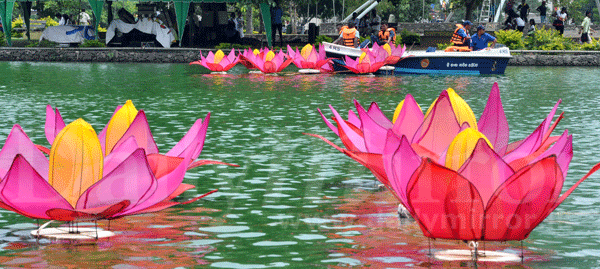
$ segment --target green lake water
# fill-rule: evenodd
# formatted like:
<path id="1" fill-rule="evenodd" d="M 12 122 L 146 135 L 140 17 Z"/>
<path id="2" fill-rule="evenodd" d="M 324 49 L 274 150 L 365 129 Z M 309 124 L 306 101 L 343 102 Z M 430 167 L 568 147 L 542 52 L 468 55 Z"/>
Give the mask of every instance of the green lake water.
<path id="1" fill-rule="evenodd" d="M 493 83 L 498 82 L 510 128 L 511 142 L 523 138 L 535 129 L 560 98 L 565 116 L 554 134 L 558 135 L 567 128 L 574 138 L 574 155 L 563 192 L 600 160 L 600 97 L 599 68 L 578 68 L 508 67 L 503 76 L 425 76 L 379 77 L 332 75 L 295 75 L 293 67 L 283 76 L 251 75 L 241 66 L 234 67 L 231 75 L 208 75 L 202 67 L 182 64 L 137 64 L 0 62 L 0 140 L 2 145 L 14 124 L 20 124 L 35 143 L 48 146 L 44 135 L 45 105 L 58 107 L 67 123 L 79 118 L 86 119 L 99 133 L 117 107 L 130 98 L 137 108 L 145 111 L 160 150 L 163 154 L 176 143 L 196 120 L 211 112 L 210 126 L 201 158 L 235 163 L 241 167 L 204 166 L 188 171 L 184 182 L 196 185 L 196 189 L 185 192 L 178 200 L 186 200 L 218 187 L 219 192 L 195 203 L 172 208 L 158 213 L 128 217 L 110 222 L 110 229 L 118 234 L 110 239 L 81 243 L 52 242 L 30 238 L 29 232 L 37 227 L 37 221 L 0 209 L 0 265 L 6 267 L 130 268 L 135 267 L 163 268 L 186 267 L 245 268 L 293 267 L 393 267 L 426 266 L 472 266 L 468 263 L 442 263 L 427 256 L 429 243 L 414 222 L 399 222 L 396 212 L 397 203 L 389 192 L 378 188 L 378 182 L 368 170 L 320 140 L 302 134 L 306 132 L 322 135 L 341 146 L 341 143 L 320 119 L 317 107 L 330 116 L 329 103 L 344 114 L 353 107 L 352 100 L 356 99 L 366 106 L 375 100 L 390 118 L 396 106 L 409 92 L 425 110 L 444 88 L 453 87 L 471 106 L 479 118 Z M 525 257 L 523 263 L 500 264 L 512 268 L 587 268 L 600 266 L 600 173 L 587 180 L 523 242 Z M 519 242 L 486 243 L 486 248 L 514 253 L 521 253 Z M 438 240 L 431 243 L 432 252 L 451 248 L 468 249 L 463 242 Z M 494 263 L 479 263 L 480 266 L 495 267 Z M 108 222 L 102 221 L 98 225 L 108 229 Z"/>

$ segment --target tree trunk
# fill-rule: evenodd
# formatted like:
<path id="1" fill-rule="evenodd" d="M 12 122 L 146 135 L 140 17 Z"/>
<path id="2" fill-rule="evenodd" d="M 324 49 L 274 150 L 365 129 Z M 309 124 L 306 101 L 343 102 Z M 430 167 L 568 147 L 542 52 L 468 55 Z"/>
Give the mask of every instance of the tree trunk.
<path id="1" fill-rule="evenodd" d="M 248 5 L 247 7 L 246 14 L 246 27 L 245 25 L 246 34 L 253 34 L 253 12 L 252 5 Z"/>
<path id="2" fill-rule="evenodd" d="M 472 19 L 473 11 L 475 8 L 475 0 L 467 2 L 465 6 L 466 10 L 465 15 L 465 20 L 467 20 L 471 21 Z"/>
<path id="3" fill-rule="evenodd" d="M 298 6 L 294 5 L 292 16 L 291 24 L 292 30 L 292 34 L 296 34 L 298 33 L 297 30 L 298 15 L 297 14 L 297 7 Z"/>

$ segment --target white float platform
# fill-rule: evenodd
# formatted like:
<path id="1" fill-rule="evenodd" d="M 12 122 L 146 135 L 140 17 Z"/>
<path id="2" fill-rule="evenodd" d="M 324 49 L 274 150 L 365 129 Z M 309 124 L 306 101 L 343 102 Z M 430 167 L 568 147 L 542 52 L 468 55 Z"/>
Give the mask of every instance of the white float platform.
<path id="1" fill-rule="evenodd" d="M 314 69 L 299 69 L 298 72 L 302 74 L 320 74 L 321 72 L 320 70 Z"/>
<path id="2" fill-rule="evenodd" d="M 521 257 L 515 254 L 497 251 L 478 251 L 477 261 L 486 262 L 521 262 Z M 473 254 L 471 250 L 445 250 L 443 251 L 435 252 L 434 257 L 439 260 L 448 261 L 469 261 L 473 260 Z"/>
<path id="3" fill-rule="evenodd" d="M 84 240 L 97 239 L 111 237 L 115 235 L 113 232 L 100 229 L 92 228 L 80 228 L 59 227 L 57 228 L 44 228 L 36 230 L 31 230 L 31 235 L 37 238 L 41 237 L 56 240 Z M 75 230 L 78 232 L 71 233 L 68 231 L 73 231 Z"/>

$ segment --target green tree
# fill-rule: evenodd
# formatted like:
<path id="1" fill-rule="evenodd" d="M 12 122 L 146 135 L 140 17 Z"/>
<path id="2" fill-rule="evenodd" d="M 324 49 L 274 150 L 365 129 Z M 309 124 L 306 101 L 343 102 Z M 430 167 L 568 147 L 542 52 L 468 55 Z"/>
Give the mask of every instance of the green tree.
<path id="1" fill-rule="evenodd" d="M 454 6 L 454 8 L 460 8 L 464 7 L 465 9 L 465 13 L 464 20 L 473 20 L 473 12 L 477 10 L 477 8 L 481 6 L 483 1 L 481 0 L 455 0 L 454 2 L 453 0 Z"/>

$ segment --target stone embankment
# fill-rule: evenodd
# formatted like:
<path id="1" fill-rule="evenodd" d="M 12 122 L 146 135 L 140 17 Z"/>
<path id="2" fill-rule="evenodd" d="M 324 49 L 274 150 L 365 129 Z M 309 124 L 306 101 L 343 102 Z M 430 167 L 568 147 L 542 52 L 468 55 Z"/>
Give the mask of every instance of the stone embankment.
<path id="1" fill-rule="evenodd" d="M 185 48 L 173 48 L 169 49 L 159 48 L 2 48 L 0 51 L 0 61 L 24 61 L 47 62 L 130 62 L 153 63 L 187 63 L 200 59 L 199 53 L 207 54 L 209 50 L 205 50 Z M 509 65 L 516 66 L 600 66 L 600 51 L 537 51 L 515 50 L 511 52 L 513 58 L 509 61 Z"/>

